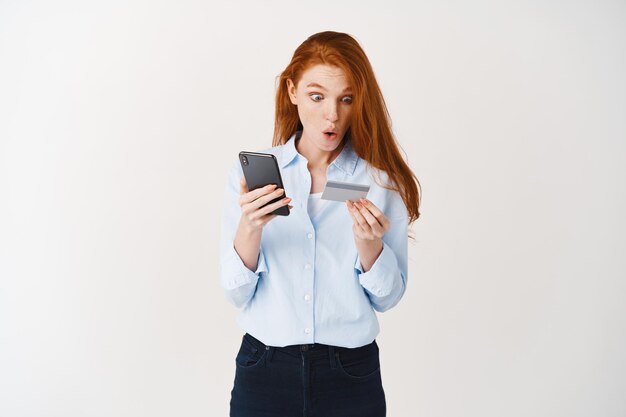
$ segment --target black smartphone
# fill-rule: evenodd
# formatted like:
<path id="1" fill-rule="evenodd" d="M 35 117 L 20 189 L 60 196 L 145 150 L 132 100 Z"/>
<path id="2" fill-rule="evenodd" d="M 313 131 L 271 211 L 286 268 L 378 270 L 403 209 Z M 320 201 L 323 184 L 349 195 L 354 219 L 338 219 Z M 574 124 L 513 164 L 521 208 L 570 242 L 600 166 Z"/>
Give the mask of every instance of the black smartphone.
<path id="1" fill-rule="evenodd" d="M 276 184 L 278 188 L 284 189 L 281 176 L 276 157 L 272 154 L 252 152 L 242 151 L 238 155 L 249 191 L 271 184 Z M 290 213 L 288 205 L 284 205 L 275 210 L 270 214 L 274 214 L 286 216 Z M 270 201 L 261 207 L 264 207 L 286 197 L 286 190 L 284 194 Z"/>

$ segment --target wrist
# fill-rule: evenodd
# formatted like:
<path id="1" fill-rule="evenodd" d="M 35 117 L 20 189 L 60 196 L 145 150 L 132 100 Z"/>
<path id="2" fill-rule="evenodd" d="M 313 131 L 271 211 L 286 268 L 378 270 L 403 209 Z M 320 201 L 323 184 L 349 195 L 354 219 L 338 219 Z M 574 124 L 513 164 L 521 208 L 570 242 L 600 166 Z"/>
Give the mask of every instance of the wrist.
<path id="1" fill-rule="evenodd" d="M 383 245 L 382 239 L 377 237 L 373 239 L 362 239 L 355 236 L 355 242 L 357 246 L 357 247 L 370 248 L 378 248 L 382 249 Z"/>
<path id="2" fill-rule="evenodd" d="M 257 227 L 242 218 L 239 223 L 237 233 L 247 238 L 253 238 L 262 233 L 262 226 Z"/>
<path id="3" fill-rule="evenodd" d="M 364 272 L 369 271 L 382 252 L 383 248 L 383 243 L 381 238 L 377 238 L 372 240 L 368 240 L 356 239 L 357 240 L 356 244 L 357 250 L 361 263 Z"/>

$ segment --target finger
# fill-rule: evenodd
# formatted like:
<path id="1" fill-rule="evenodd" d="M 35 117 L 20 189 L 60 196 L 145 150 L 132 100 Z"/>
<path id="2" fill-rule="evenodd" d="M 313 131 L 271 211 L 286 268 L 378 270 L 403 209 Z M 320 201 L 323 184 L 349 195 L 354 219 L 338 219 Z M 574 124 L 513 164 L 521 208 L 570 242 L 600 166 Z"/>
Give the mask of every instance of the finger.
<path id="1" fill-rule="evenodd" d="M 356 210 L 352 202 L 348 201 L 346 202 L 348 205 L 348 211 L 353 221 L 353 226 L 357 227 L 360 229 L 359 223 L 355 215 L 355 210 Z"/>
<path id="2" fill-rule="evenodd" d="M 245 210 L 252 211 L 256 210 L 273 200 L 285 194 L 283 189 L 277 189 L 272 192 L 264 195 L 251 202 L 246 204 Z"/>
<path id="3" fill-rule="evenodd" d="M 369 224 L 359 210 L 355 204 L 354 209 L 353 207 L 352 212 L 358 224 L 367 229 L 371 228 L 370 227 Z"/>
<path id="4" fill-rule="evenodd" d="M 360 236 L 362 232 L 362 229 L 358 222 L 358 221 L 355 216 L 352 208 L 351 207 L 348 211 L 353 221 L 353 231 L 356 236 Z"/>
<path id="5" fill-rule="evenodd" d="M 389 220 L 380 209 L 373 204 L 370 200 L 366 199 L 360 199 L 361 204 L 365 207 L 376 217 L 378 221 L 385 229 L 389 227 Z"/>
<path id="6" fill-rule="evenodd" d="M 281 207 L 288 204 L 292 199 L 287 197 L 268 205 L 258 210 L 258 215 L 261 216 L 268 214 Z"/>
<path id="7" fill-rule="evenodd" d="M 356 238 L 367 240 L 372 239 L 376 236 L 374 236 L 366 230 L 356 221 L 355 221 L 353 225 L 353 232 Z"/>
<path id="8" fill-rule="evenodd" d="M 356 237 L 363 240 L 372 240 L 379 237 L 373 231 L 371 227 L 363 218 L 360 214 L 353 202 L 352 205 L 352 209 L 349 210 L 354 222 L 353 227 L 353 231 Z M 364 220 L 360 221 L 358 217 L 359 215 Z"/>
<path id="9" fill-rule="evenodd" d="M 353 223 L 358 226 L 358 222 L 355 217 L 353 213 L 354 208 L 353 207 L 352 203 L 348 200 L 347 199 L 346 204 L 348 208 L 348 212 L 352 219 L 353 219 Z"/>
<path id="10" fill-rule="evenodd" d="M 378 219 L 365 207 L 361 204 L 357 203 L 357 206 L 360 212 L 366 220 L 370 226 L 374 234 L 379 237 L 383 235 L 385 231 L 383 225 L 379 223 Z"/>
<path id="11" fill-rule="evenodd" d="M 349 211 L 355 210 L 356 209 L 355 202 L 350 200 L 345 200 L 346 205 Z"/>
<path id="12" fill-rule="evenodd" d="M 241 195 L 240 200 L 240 205 L 246 204 L 251 202 L 264 195 L 271 192 L 276 188 L 276 184 L 271 184 L 264 187 L 259 188 Z"/>
<path id="13" fill-rule="evenodd" d="M 376 217 L 371 213 L 369 209 L 359 202 L 358 201 L 355 205 L 359 211 L 370 225 L 380 225 Z"/>
<path id="14" fill-rule="evenodd" d="M 357 214 L 358 210 L 354 202 L 350 201 L 351 200 L 346 200 L 346 205 L 347 203 L 349 213 L 353 219 L 355 224 L 359 225 L 358 217 L 357 219 Z"/>
<path id="15" fill-rule="evenodd" d="M 241 177 L 240 180 L 240 194 L 242 195 L 248 192 L 249 192 L 245 178 L 246 177 Z"/>
<path id="16" fill-rule="evenodd" d="M 361 230 L 365 230 L 364 228 L 365 226 L 368 230 L 370 229 L 369 225 L 362 215 L 359 211 L 354 202 L 347 200 L 346 202 L 349 207 L 349 212 L 353 220 L 355 226 L 356 226 Z"/>

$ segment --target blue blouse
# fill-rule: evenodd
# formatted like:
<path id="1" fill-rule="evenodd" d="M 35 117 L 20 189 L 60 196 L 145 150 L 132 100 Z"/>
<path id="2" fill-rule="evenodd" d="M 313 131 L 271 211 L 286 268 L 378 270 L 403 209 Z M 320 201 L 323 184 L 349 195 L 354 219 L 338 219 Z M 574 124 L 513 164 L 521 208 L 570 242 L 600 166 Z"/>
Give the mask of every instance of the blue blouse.
<path id="1" fill-rule="evenodd" d="M 391 225 L 383 237 L 383 250 L 369 271 L 364 272 L 357 252 L 352 229 L 353 221 L 344 202 L 330 201 L 311 219 L 306 208 L 312 182 L 306 159 L 298 153 L 294 143 L 302 134 L 298 130 L 285 144 L 260 151 L 274 154 L 278 160 L 286 196 L 292 198 L 290 215 L 276 217 L 264 226 L 256 271 L 246 267 L 232 245 L 241 215 L 239 203 L 240 189 L 239 181 L 243 174 L 238 158 L 231 168 L 225 190 L 220 239 L 220 282 L 227 299 L 241 310 L 236 320 L 241 328 L 267 345 L 281 347 L 288 345 L 320 343 L 345 347 L 358 347 L 372 342 L 380 331 L 375 311 L 384 312 L 397 304 L 405 292 L 407 280 L 408 213 L 399 193 L 383 188 L 376 183 L 372 175 L 375 171 L 382 183 L 389 183 L 386 172 L 374 168 L 355 153 L 348 138 L 341 152 L 327 168 L 327 180 L 332 180 L 371 185 L 367 197 L 389 218 Z"/>

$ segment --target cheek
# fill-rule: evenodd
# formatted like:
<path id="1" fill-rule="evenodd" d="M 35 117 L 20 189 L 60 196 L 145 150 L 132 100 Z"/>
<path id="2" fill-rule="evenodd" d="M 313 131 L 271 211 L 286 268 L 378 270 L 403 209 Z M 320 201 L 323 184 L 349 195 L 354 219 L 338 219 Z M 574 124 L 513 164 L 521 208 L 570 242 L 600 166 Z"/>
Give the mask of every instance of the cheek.
<path id="1" fill-rule="evenodd" d="M 315 108 L 310 104 L 312 103 L 305 101 L 303 101 L 298 103 L 298 112 L 299 116 L 302 121 L 307 120 L 311 118 L 315 115 Z"/>

